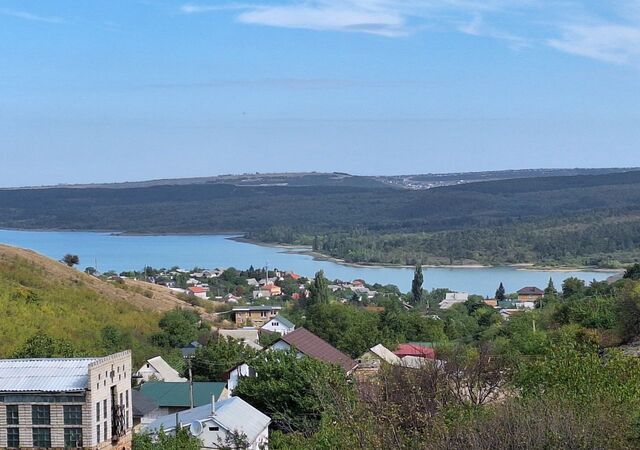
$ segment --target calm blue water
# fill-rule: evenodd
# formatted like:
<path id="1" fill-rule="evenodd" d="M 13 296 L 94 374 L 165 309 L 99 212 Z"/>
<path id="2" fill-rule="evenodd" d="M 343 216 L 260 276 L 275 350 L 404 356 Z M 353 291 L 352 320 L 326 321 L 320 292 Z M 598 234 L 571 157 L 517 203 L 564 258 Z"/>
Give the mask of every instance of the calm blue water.
<path id="1" fill-rule="evenodd" d="M 119 271 L 141 269 L 145 266 L 160 267 L 178 266 L 188 269 L 198 266 L 206 268 L 225 267 L 247 268 L 251 265 L 262 268 L 266 263 L 271 268 L 294 271 L 304 276 L 312 276 L 321 268 L 330 279 L 352 280 L 359 277 L 370 283 L 395 284 L 403 291 L 409 291 L 414 270 L 406 268 L 371 268 L 353 267 L 326 261 L 314 260 L 311 256 L 288 252 L 280 248 L 267 247 L 233 241 L 222 235 L 182 236 L 125 236 L 102 233 L 80 232 L 53 232 L 0 230 L 0 243 L 31 249 L 55 259 L 60 259 L 66 253 L 78 254 L 80 258 L 80 267 L 97 266 L 100 271 L 114 270 Z M 519 270 L 507 267 L 492 268 L 425 268 L 425 288 L 445 287 L 454 290 L 492 296 L 500 282 L 504 283 L 507 292 L 513 292 L 524 286 L 537 286 L 544 289 L 551 277 L 558 288 L 567 277 L 575 276 L 586 281 L 606 279 L 611 273 L 600 272 L 563 272 Z"/>

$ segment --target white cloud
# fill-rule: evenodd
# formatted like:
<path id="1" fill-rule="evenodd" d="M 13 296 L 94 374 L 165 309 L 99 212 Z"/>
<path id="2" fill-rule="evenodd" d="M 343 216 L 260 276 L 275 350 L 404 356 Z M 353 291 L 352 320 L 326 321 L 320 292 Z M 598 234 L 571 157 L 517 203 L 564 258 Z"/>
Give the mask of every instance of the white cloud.
<path id="1" fill-rule="evenodd" d="M 562 51 L 611 63 L 622 64 L 640 64 L 640 26 L 636 26 L 609 24 L 597 24 L 595 25 L 569 25 L 565 27 L 561 38 L 548 40 L 549 45 Z"/>
<path id="2" fill-rule="evenodd" d="M 426 28 L 456 32 L 504 41 L 513 49 L 535 46 L 549 46 L 559 51 L 610 63 L 640 65 L 640 0 L 602 0 L 595 3 L 589 0 L 337 0 L 275 0 L 266 4 L 262 2 L 251 3 L 185 4 L 181 9 L 183 13 L 192 14 L 226 10 L 238 10 L 236 18 L 240 23 L 275 27 L 330 31 L 367 33 L 393 38 L 406 36 Z"/>
<path id="3" fill-rule="evenodd" d="M 23 20 L 38 22 L 48 23 L 53 24 L 60 24 L 65 23 L 63 19 L 59 17 L 46 16 L 42 16 L 23 11 L 10 10 L 6 9 L 0 9 L 0 15 L 11 17 Z"/>

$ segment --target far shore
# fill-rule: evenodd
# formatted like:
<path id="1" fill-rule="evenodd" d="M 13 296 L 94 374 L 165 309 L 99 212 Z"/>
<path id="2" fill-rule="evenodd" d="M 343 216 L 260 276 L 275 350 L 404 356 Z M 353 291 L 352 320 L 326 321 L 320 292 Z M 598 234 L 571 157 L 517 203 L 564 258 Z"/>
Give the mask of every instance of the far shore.
<path id="1" fill-rule="evenodd" d="M 349 267 L 379 269 L 389 268 L 404 269 L 411 269 L 415 266 L 387 263 L 358 263 L 348 262 L 340 258 L 332 257 L 312 250 L 311 246 L 269 243 L 246 238 L 243 231 L 199 232 L 170 232 L 166 233 L 158 232 L 134 232 L 111 230 L 56 229 L 0 228 L 0 230 L 30 232 L 80 232 L 102 234 L 107 234 L 115 236 L 224 236 L 228 239 L 238 242 L 267 247 L 283 249 L 288 253 L 302 254 L 310 256 L 317 261 L 325 261 Z M 435 265 L 422 265 L 423 268 L 464 269 L 482 269 L 506 267 L 522 271 L 569 272 L 585 272 L 620 273 L 625 269 L 610 269 L 585 266 L 539 266 L 532 263 L 517 263 L 519 264 L 495 265 L 471 264 Z"/>
<path id="2" fill-rule="evenodd" d="M 348 262 L 340 258 L 332 257 L 312 250 L 311 246 L 286 244 L 267 243 L 247 238 L 243 236 L 235 236 L 227 238 L 239 242 L 267 247 L 283 249 L 290 253 L 302 254 L 310 256 L 315 260 L 320 261 L 326 261 L 350 267 L 361 268 L 387 268 L 410 269 L 415 267 L 412 265 L 406 265 L 387 263 L 356 263 Z M 466 264 L 442 265 L 422 265 L 423 268 L 464 269 L 482 269 L 506 267 L 522 271 L 568 272 L 591 272 L 614 273 L 624 272 L 624 269 L 613 269 L 597 268 L 585 266 L 578 267 L 564 266 L 557 267 L 553 266 L 538 266 L 533 263 L 518 263 L 520 264 L 500 265 Z"/>

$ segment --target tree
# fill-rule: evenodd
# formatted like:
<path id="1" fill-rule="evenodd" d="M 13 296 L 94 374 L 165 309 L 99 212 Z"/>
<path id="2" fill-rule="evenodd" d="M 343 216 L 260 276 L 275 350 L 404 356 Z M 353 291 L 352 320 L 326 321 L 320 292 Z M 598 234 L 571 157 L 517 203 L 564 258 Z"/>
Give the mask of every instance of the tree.
<path id="1" fill-rule="evenodd" d="M 254 357 L 256 353 L 253 349 L 247 346 L 241 341 L 220 336 L 209 342 L 204 346 L 196 350 L 192 363 L 194 379 L 202 381 L 223 381 L 223 375 L 230 369 Z"/>
<path id="2" fill-rule="evenodd" d="M 88 274 L 88 275 L 92 275 L 92 276 L 97 274 L 97 269 L 91 266 L 87 267 L 86 267 L 84 272 Z"/>
<path id="3" fill-rule="evenodd" d="M 562 294 L 564 299 L 567 299 L 573 296 L 583 295 L 585 288 L 585 282 L 575 277 L 571 277 L 566 279 L 563 283 L 562 288 Z"/>
<path id="4" fill-rule="evenodd" d="M 622 293 L 620 298 L 617 303 L 617 311 L 618 321 L 624 339 L 628 341 L 636 339 L 640 334 L 640 283 L 635 282 L 626 287 Z"/>
<path id="5" fill-rule="evenodd" d="M 45 333 L 40 332 L 30 337 L 18 350 L 14 355 L 15 358 L 67 358 L 79 356 L 79 353 L 68 340 L 60 338 L 55 338 Z"/>
<path id="6" fill-rule="evenodd" d="M 502 282 L 500 282 L 500 284 L 495 294 L 495 299 L 499 302 L 504 301 L 506 297 L 506 292 Z"/>
<path id="7" fill-rule="evenodd" d="M 198 450 L 202 447 L 202 441 L 198 438 L 193 436 L 188 432 L 188 428 L 180 428 L 177 433 L 166 434 L 163 429 L 155 438 L 148 433 L 133 433 L 132 450 Z"/>
<path id="8" fill-rule="evenodd" d="M 623 278 L 627 279 L 631 279 L 636 281 L 640 281 L 640 263 L 636 263 L 625 271 Z"/>
<path id="9" fill-rule="evenodd" d="M 549 297 L 553 297 L 557 296 L 558 293 L 554 285 L 553 280 L 550 276 L 548 285 L 545 289 L 544 292 L 544 296 Z"/>
<path id="10" fill-rule="evenodd" d="M 63 256 L 62 262 L 64 262 L 68 267 L 72 267 L 75 265 L 79 264 L 80 261 L 78 255 L 67 254 Z"/>
<path id="11" fill-rule="evenodd" d="M 166 312 L 160 320 L 159 325 L 162 331 L 153 335 L 151 339 L 153 343 L 159 346 L 170 347 L 181 347 L 197 339 L 200 331 L 199 325 L 200 321 L 200 317 L 194 312 L 181 309 L 174 309 L 174 310 Z"/>
<path id="12" fill-rule="evenodd" d="M 332 366 L 313 358 L 307 357 L 298 358 L 296 350 L 279 351 L 261 352 L 247 364 L 256 371 L 257 377 L 241 377 L 234 393 L 270 417 L 274 428 L 287 432 L 303 432 L 310 433 L 316 430 L 323 414 L 327 409 L 328 397 L 325 389 L 338 392 L 341 398 L 350 398 L 352 394 L 351 385 L 345 382 L 345 373 L 337 366 Z"/>
<path id="13" fill-rule="evenodd" d="M 324 272 L 321 270 L 317 272 L 311 284 L 309 289 L 310 293 L 310 304 L 325 304 L 329 303 L 329 292 L 327 279 L 324 276 Z"/>
<path id="14" fill-rule="evenodd" d="M 418 304 L 422 301 L 423 291 L 422 287 L 424 280 L 421 263 L 417 263 L 415 268 L 411 291 L 412 295 L 412 300 L 413 304 Z"/>

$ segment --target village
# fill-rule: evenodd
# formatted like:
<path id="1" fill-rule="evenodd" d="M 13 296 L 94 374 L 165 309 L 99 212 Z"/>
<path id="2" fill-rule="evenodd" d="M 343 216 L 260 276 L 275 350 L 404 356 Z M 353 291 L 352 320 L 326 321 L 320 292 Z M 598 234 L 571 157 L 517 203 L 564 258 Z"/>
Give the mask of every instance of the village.
<path id="1" fill-rule="evenodd" d="M 340 370 L 345 383 L 351 378 L 361 385 L 374 385 L 378 372 L 385 367 L 396 367 L 402 370 L 423 370 L 446 365 L 439 358 L 438 342 L 405 341 L 389 348 L 381 342 L 364 349 L 357 357 L 352 357 L 285 315 L 287 311 L 294 312 L 300 305 L 326 301 L 331 296 L 337 304 L 348 305 L 373 314 L 384 313 L 390 298 L 404 312 L 423 315 L 429 321 L 441 321 L 439 314 L 468 305 L 470 300 L 496 311 L 504 321 L 519 313 L 539 307 L 545 292 L 536 287 L 525 287 L 507 296 L 501 283 L 493 300 L 444 289 L 425 294 L 425 301 L 433 301 L 433 308 L 412 300 L 410 294 L 403 296 L 395 286 L 368 285 L 365 280 L 327 281 L 321 272 L 312 280 L 288 271 L 251 268 L 245 271 L 230 269 L 158 270 L 147 268 L 142 273 L 92 274 L 116 285 L 129 277 L 163 286 L 181 298 L 210 310 L 209 305 L 216 305 L 217 322 L 206 326 L 196 317 L 178 325 L 177 334 L 192 326 L 199 338 L 181 344 L 178 349 L 183 363 L 172 365 L 160 355 L 147 359 L 140 367 L 134 367 L 130 350 L 105 356 L 74 359 L 0 360 L 0 402 L 5 405 L 0 414 L 0 422 L 6 422 L 6 433 L 0 434 L 0 447 L 129 448 L 135 434 L 146 436 L 152 443 L 164 435 L 177 435 L 184 429 L 201 443 L 202 448 L 221 448 L 241 441 L 241 446 L 227 448 L 267 449 L 272 418 L 237 394 L 244 379 L 266 376 L 260 367 L 262 355 L 281 352 L 294 355 L 294 359 L 309 358 Z M 213 360 L 206 356 L 207 347 L 216 345 L 235 349 L 236 357 Z M 176 315 L 189 313 L 176 311 Z"/>

